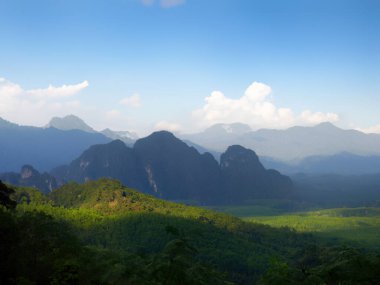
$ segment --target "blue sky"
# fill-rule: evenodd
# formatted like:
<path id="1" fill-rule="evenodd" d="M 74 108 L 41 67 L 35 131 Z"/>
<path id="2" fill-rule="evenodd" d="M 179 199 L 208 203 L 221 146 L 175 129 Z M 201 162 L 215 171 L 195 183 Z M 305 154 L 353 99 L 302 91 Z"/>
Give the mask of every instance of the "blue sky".
<path id="1" fill-rule="evenodd" d="M 311 125 L 327 119 L 344 128 L 359 128 L 380 132 L 380 120 L 378 102 L 380 98 L 380 1 L 322 0 L 257 1 L 251 0 L 41 0 L 1 0 L 0 8 L 0 116 L 20 124 L 43 125 L 54 115 L 76 114 L 98 129 L 106 127 L 122 130 L 134 130 L 142 134 L 161 128 L 185 132 L 200 130 L 214 123 L 240 121 L 250 124 L 254 128 L 283 128 L 295 125 Z"/>

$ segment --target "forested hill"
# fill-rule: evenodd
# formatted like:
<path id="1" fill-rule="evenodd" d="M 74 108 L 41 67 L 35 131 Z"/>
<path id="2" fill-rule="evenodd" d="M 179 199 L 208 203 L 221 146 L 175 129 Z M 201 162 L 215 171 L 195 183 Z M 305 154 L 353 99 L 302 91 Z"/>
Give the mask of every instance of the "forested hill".
<path id="1" fill-rule="evenodd" d="M 207 210 L 164 201 L 138 192 L 123 186 L 115 180 L 102 179 L 82 184 L 71 183 L 53 191 L 48 197 L 31 188 L 17 188 L 15 192 L 0 182 L 0 222 L 1 284 L 93 284 L 324 284 L 328 282 L 341 283 L 348 280 L 359 280 L 355 284 L 378 284 L 358 282 L 365 280 L 378 281 L 377 271 L 380 261 L 378 257 L 362 253 L 356 249 L 327 247 L 310 235 L 299 234 L 287 229 L 273 229 L 267 226 L 246 223 L 237 218 Z M 367 265 L 359 269 L 358 263 Z"/>
<path id="2" fill-rule="evenodd" d="M 277 171 L 267 170 L 263 167 L 254 151 L 236 145 L 228 148 L 221 158 L 220 165 L 210 153 L 201 154 L 194 148 L 189 146 L 169 132 L 161 131 L 139 140 L 130 148 L 120 141 L 114 141 L 110 143 L 91 147 L 69 165 L 55 170 L 51 173 L 60 180 L 81 182 L 98 179 L 102 177 L 111 177 L 119 180 L 123 183 L 144 192 L 164 199 L 175 200 L 195 200 L 203 204 L 228 203 L 237 203 L 248 199 L 259 198 L 282 198 L 287 196 L 291 193 L 292 185 L 290 178 L 282 175 Z"/>

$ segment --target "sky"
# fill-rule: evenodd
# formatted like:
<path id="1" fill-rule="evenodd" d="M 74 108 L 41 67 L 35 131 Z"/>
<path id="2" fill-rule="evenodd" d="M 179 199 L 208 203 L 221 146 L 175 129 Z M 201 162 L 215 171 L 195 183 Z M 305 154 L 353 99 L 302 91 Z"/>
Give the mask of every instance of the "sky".
<path id="1" fill-rule="evenodd" d="M 134 131 L 142 135 L 161 129 L 185 133 L 197 132 L 217 123 L 243 122 L 254 128 L 285 128 L 297 125 L 314 125 L 327 120 L 343 128 L 351 128 L 380 133 L 380 1 L 374 0 L 276 0 L 84 0 L 0 0 L 0 117 L 24 125 L 45 126 L 52 116 L 78 115 L 98 131 L 105 128 Z"/>

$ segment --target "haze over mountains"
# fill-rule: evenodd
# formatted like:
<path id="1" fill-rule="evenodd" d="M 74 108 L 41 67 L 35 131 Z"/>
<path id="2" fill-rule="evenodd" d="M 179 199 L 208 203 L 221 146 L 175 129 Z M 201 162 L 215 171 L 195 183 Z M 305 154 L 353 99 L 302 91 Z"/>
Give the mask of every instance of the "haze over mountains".
<path id="1" fill-rule="evenodd" d="M 86 149 L 90 146 L 96 144 L 109 142 L 111 139 L 99 133 L 91 133 L 80 130 L 62 130 L 50 127 L 44 128 L 25 126 L 21 126 L 7 121 L 0 118 L 0 172 L 15 171 L 19 171 L 22 166 L 26 164 L 30 164 L 40 171 L 47 171 L 59 165 L 68 163 L 73 159 L 78 156 Z"/>
<path id="2" fill-rule="evenodd" d="M 190 146 L 194 147 L 201 153 L 210 152 L 218 161 L 222 152 L 232 145 L 241 145 L 255 151 L 266 168 L 272 168 L 287 174 L 302 172 L 307 173 L 332 173 L 349 175 L 354 174 L 367 174 L 380 172 L 380 134 L 367 134 L 354 130 L 343 130 L 329 123 L 324 123 L 311 127 L 294 127 L 284 130 L 278 130 L 262 129 L 254 132 L 248 125 L 238 123 L 232 124 L 217 124 L 200 133 L 192 134 L 179 134 L 180 138 Z M 43 128 L 22 126 L 0 119 L 1 148 L 0 157 L 0 172 L 19 171 L 23 165 L 29 164 L 41 171 L 47 171 L 57 166 L 69 163 L 92 145 L 109 142 L 116 139 L 121 140 L 128 146 L 132 146 L 138 138 L 137 134 L 127 131 L 115 131 L 107 129 L 98 132 L 88 125 L 81 119 L 73 115 L 69 115 L 62 118 L 55 117 Z"/>
<path id="3" fill-rule="evenodd" d="M 97 131 L 88 125 L 80 118 L 74 115 L 68 115 L 62 118 L 58 117 L 53 117 L 50 121 L 45 127 L 51 127 L 62 130 L 79 130 L 91 133 L 97 133 Z M 138 135 L 136 133 L 127 131 L 114 131 L 108 128 L 107 128 L 99 132 L 105 136 L 111 139 L 117 139 L 121 140 L 127 144 L 132 145 L 134 141 L 138 139 Z"/>
<path id="4" fill-rule="evenodd" d="M 293 127 L 283 130 L 261 129 L 257 131 L 253 131 L 246 125 L 238 123 L 232 124 L 218 124 L 211 127 L 200 133 L 181 136 L 210 150 L 221 151 L 230 145 L 238 142 L 241 145 L 255 150 L 261 156 L 267 156 L 281 161 L 290 162 L 299 161 L 309 156 L 322 155 L 334 155 L 342 152 L 346 152 L 358 155 L 380 155 L 380 134 L 367 134 L 354 130 L 344 130 L 326 122 L 317 125 L 313 127 Z"/>
<path id="5" fill-rule="evenodd" d="M 311 173 L 329 173 L 352 174 L 373 173 L 380 172 L 380 134 L 366 134 L 356 130 L 343 130 L 330 123 L 324 123 L 311 127 L 294 127 L 283 130 L 262 129 L 257 131 L 252 131 L 248 125 L 236 123 L 234 124 L 217 124 L 200 133 L 195 134 L 183 135 L 181 137 L 207 149 L 219 152 L 232 144 L 238 144 L 254 150 L 260 157 L 265 167 L 277 169 L 286 173 L 306 172 Z"/>
<path id="6" fill-rule="evenodd" d="M 161 198 L 173 200 L 193 200 L 205 203 L 232 202 L 240 202 L 244 200 L 256 198 L 278 198 L 286 196 L 291 192 L 292 186 L 291 180 L 276 171 L 264 169 L 254 151 L 238 146 L 229 147 L 222 157 L 220 165 L 210 153 L 201 154 L 194 148 L 189 146 L 167 131 L 161 131 L 139 140 L 135 144 L 132 148 L 128 147 L 122 142 L 117 140 L 110 143 L 91 147 L 69 165 L 57 168 L 51 173 L 58 178 L 65 181 L 73 180 L 79 182 L 97 179 L 103 177 L 111 177 L 119 180 L 126 185 Z"/>

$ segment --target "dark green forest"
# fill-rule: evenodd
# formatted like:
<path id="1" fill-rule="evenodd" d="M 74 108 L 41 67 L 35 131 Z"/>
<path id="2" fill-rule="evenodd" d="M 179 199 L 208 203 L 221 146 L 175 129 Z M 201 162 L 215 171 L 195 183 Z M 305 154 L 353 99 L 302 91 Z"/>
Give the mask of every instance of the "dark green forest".
<path id="1" fill-rule="evenodd" d="M 1 184 L 0 189 L 0 284 L 7 284 L 380 284 L 380 253 L 335 240 L 322 239 L 309 233 L 299 233 L 292 229 L 284 227 L 276 228 L 253 222 L 247 222 L 235 217 L 200 208 L 164 201 L 128 188 L 116 180 L 102 179 L 81 184 L 69 183 L 46 195 L 34 189 Z"/>

